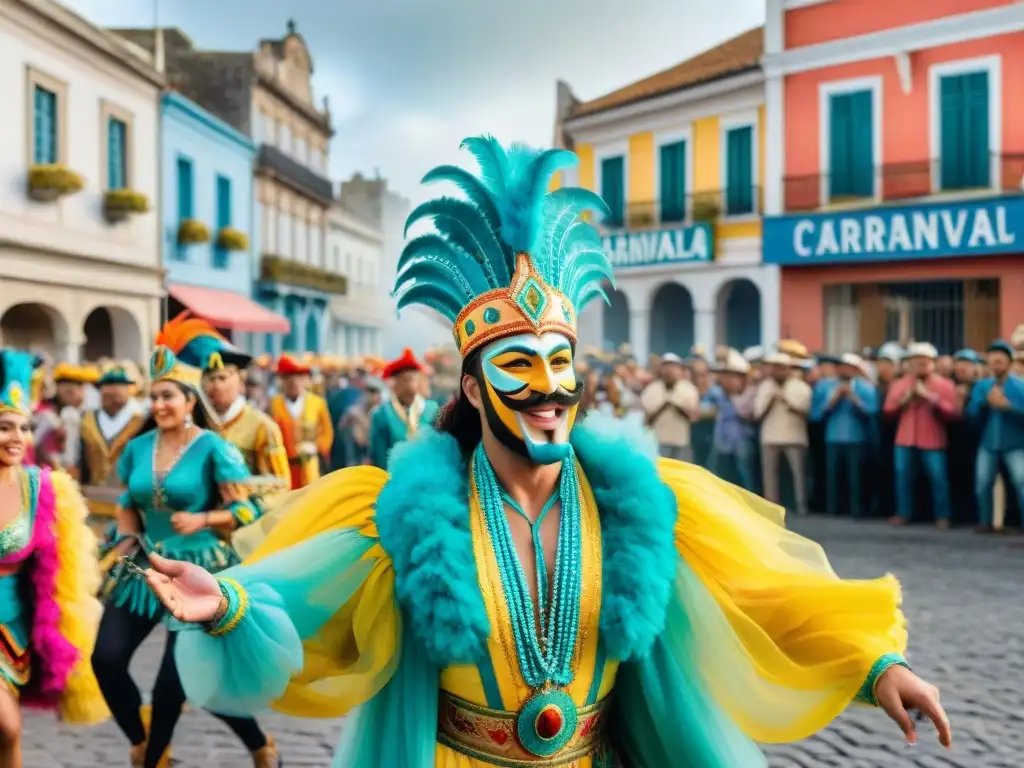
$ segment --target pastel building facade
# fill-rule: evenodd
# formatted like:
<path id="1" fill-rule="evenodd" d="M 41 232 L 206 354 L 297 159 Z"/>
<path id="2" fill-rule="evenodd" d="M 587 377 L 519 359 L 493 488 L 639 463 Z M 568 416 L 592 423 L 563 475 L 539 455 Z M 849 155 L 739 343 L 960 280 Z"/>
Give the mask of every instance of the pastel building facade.
<path id="1" fill-rule="evenodd" d="M 162 98 L 162 155 L 163 179 L 162 242 L 168 287 L 170 316 L 187 309 L 206 318 L 242 348 L 251 348 L 252 334 L 287 333 L 291 326 L 285 318 L 252 301 L 259 247 L 259 231 L 255 224 L 255 212 L 253 167 L 256 149 L 253 140 L 178 92 L 167 92 Z M 190 226 L 206 233 L 205 239 L 190 236 Z"/>
<path id="2" fill-rule="evenodd" d="M 1007 0 L 768 0 L 764 55 L 768 137 L 765 191 L 765 260 L 781 268 L 781 334 L 800 337 L 810 346 L 836 351 L 895 341 L 929 340 L 947 354 L 965 346 L 983 348 L 994 336 L 1007 336 L 1019 322 L 1024 296 L 1024 99 L 1024 4 Z"/>
<path id="3" fill-rule="evenodd" d="M 591 101 L 578 101 L 566 84 L 559 83 L 555 143 L 576 151 L 580 167 L 557 182 L 578 185 L 600 192 L 612 210 L 609 219 L 599 222 L 616 275 L 610 306 L 594 306 L 580 316 L 582 342 L 615 350 L 627 344 L 640 360 L 650 354 L 688 354 L 695 344 L 711 352 L 717 344 L 744 347 L 775 342 L 779 334 L 778 267 L 762 265 L 762 215 L 766 154 L 766 129 L 763 75 L 761 69 L 762 29 L 747 32 L 670 69 Z"/>

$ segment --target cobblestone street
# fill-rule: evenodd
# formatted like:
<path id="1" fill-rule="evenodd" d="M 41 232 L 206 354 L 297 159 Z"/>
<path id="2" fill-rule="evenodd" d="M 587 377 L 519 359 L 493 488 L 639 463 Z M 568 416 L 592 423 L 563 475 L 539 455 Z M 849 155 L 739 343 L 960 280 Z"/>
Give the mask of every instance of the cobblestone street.
<path id="1" fill-rule="evenodd" d="M 845 576 L 862 577 L 893 571 L 902 579 L 911 632 L 911 661 L 917 670 L 944 690 L 944 703 L 954 724 L 954 750 L 946 752 L 936 744 L 931 726 L 922 725 L 918 747 L 906 747 L 896 726 L 879 713 L 866 709 L 852 710 L 815 739 L 770 750 L 772 768 L 1019 768 L 1024 762 L 1024 665 L 1020 659 L 1024 640 L 1024 602 L 1018 597 L 1024 569 L 1024 538 L 981 538 L 958 532 L 945 534 L 925 528 L 895 531 L 876 523 L 854 525 L 837 520 L 794 520 L 794 527 L 824 544 L 837 570 Z M 29 714 L 26 725 L 26 766 L 33 768 L 82 768 L 126 765 L 126 745 L 113 723 L 89 730 L 64 729 L 48 717 Z M 242 768 L 252 765 L 232 735 L 219 722 L 201 712 L 188 711 L 179 726 L 174 755 L 179 765 L 191 768 Z M 340 725 L 337 721 L 300 721 L 272 715 L 262 721 L 279 742 L 288 766 L 327 766 Z M 134 661 L 137 678 L 148 685 L 154 671 L 163 637 L 153 636 Z"/>

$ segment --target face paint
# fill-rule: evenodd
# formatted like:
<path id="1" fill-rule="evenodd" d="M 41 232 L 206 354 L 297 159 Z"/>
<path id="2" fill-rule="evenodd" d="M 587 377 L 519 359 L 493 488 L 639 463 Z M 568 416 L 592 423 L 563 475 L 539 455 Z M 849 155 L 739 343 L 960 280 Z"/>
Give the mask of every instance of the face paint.
<path id="1" fill-rule="evenodd" d="M 559 333 L 549 333 L 539 337 L 529 334 L 518 335 L 496 341 L 483 350 L 481 360 L 481 386 L 486 417 L 491 430 L 506 447 L 540 464 L 558 463 L 569 455 L 569 436 L 583 391 L 583 382 L 577 380 L 573 366 L 573 351 L 570 341 Z"/>

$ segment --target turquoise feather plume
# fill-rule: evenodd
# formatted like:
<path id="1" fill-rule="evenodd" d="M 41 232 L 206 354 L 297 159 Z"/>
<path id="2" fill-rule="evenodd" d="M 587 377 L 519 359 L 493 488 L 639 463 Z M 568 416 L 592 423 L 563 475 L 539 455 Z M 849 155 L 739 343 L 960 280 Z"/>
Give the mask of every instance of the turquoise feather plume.
<path id="1" fill-rule="evenodd" d="M 579 313 L 592 299 L 608 299 L 601 285 L 614 277 L 598 231 L 582 217 L 586 214 L 608 215 L 608 207 L 596 193 L 576 187 L 548 191 L 555 173 L 575 166 L 579 159 L 570 151 L 558 149 L 539 151 L 518 143 L 505 148 L 491 136 L 465 138 L 462 144 L 479 165 L 477 175 L 453 165 L 438 166 L 423 177 L 424 183 L 448 182 L 458 188 L 463 198 L 441 197 L 422 204 L 411 213 L 406 223 L 406 233 L 414 223 L 430 217 L 437 232 L 410 240 L 399 259 L 394 295 L 399 296 L 399 309 L 416 303 L 431 307 L 453 322 L 461 310 L 480 294 L 510 285 L 518 253 L 528 252 L 535 269 L 546 282 L 563 293 Z"/>

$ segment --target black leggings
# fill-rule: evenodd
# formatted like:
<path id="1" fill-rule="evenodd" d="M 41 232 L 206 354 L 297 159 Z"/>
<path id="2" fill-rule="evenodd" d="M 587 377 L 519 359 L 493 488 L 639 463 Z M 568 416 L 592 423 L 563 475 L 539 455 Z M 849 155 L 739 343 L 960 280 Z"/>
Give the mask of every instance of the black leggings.
<path id="1" fill-rule="evenodd" d="M 134 746 L 147 740 L 140 713 L 141 696 L 129 673 L 129 664 L 136 650 L 161 620 L 134 614 L 125 607 L 111 605 L 107 606 L 102 617 L 92 658 L 93 669 L 104 697 L 119 727 Z M 145 761 L 146 768 L 154 768 L 170 743 L 186 697 L 176 667 L 174 652 L 176 633 L 169 634 L 152 693 L 152 717 Z M 267 745 L 267 739 L 254 719 L 224 716 L 213 713 L 236 734 L 251 753 Z"/>

